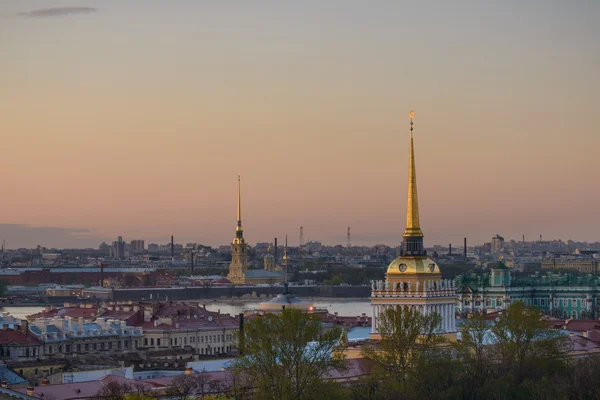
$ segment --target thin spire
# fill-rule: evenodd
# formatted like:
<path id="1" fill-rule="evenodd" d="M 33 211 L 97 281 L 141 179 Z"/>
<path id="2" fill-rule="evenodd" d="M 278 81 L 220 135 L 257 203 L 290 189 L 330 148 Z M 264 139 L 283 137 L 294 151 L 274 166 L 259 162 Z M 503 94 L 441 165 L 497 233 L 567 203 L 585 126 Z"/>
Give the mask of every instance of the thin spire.
<path id="1" fill-rule="evenodd" d="M 285 245 L 284 249 L 283 260 L 287 260 L 288 259 L 287 254 L 287 235 L 286 233 Z"/>
<path id="2" fill-rule="evenodd" d="M 238 175 L 238 198 L 237 219 L 237 226 L 236 230 L 240 231 L 242 230 L 241 209 L 241 177 L 242 176 Z"/>
<path id="3" fill-rule="evenodd" d="M 413 119 L 415 115 L 414 111 L 411 110 L 410 114 L 410 149 L 409 166 L 408 189 L 407 209 L 406 216 L 406 228 L 404 232 L 404 236 L 424 236 L 420 228 L 418 202 L 417 187 L 415 163 L 413 135 Z"/>

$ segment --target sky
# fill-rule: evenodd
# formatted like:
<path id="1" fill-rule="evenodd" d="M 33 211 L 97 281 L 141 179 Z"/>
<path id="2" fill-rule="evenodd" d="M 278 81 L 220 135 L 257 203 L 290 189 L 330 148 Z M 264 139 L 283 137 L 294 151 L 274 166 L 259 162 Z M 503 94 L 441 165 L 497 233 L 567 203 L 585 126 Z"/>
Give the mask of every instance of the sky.
<path id="1" fill-rule="evenodd" d="M 600 2 L 596 1 L 361 1 L 121 1 L 3 0 L 0 5 L 0 240 L 5 236 L 8 247 L 43 245 L 61 247 L 92 246 L 119 236 L 164 244 L 173 233 L 177 241 L 214 245 L 230 243 L 235 234 L 237 175 L 242 175 L 243 224 L 246 240 L 253 244 L 289 235 L 290 245 L 298 245 L 300 226 L 304 226 L 304 239 L 345 244 L 348 225 L 355 245 L 400 244 L 405 221 L 410 109 L 416 112 L 414 132 L 421 221 L 426 244 L 461 244 L 465 235 L 471 244 L 483 243 L 499 232 L 507 239 L 531 238 L 600 241 L 599 129 L 597 120 L 600 90 Z"/>

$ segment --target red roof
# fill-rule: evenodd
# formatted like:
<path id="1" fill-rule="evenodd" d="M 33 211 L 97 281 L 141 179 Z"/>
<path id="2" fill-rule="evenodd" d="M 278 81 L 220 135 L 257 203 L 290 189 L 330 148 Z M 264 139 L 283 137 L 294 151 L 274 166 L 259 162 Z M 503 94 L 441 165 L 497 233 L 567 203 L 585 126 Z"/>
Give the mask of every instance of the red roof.
<path id="1" fill-rule="evenodd" d="M 97 307 L 93 306 L 95 307 L 87 308 L 77 307 L 59 308 L 41 312 L 36 314 L 30 315 L 29 318 L 46 318 L 59 317 L 63 318 L 68 317 L 77 318 L 82 317 L 86 319 L 90 319 L 96 317 L 98 312 Z"/>
<path id="2" fill-rule="evenodd" d="M 588 331 L 600 328 L 600 320 L 572 320 L 564 325 L 566 330 L 573 331 Z"/>
<path id="3" fill-rule="evenodd" d="M 36 337 L 32 335 L 26 334 L 18 330 L 10 329 L 5 330 L 0 330 L 0 344 L 5 345 L 9 344 L 24 345 L 37 345 L 41 343 Z"/>

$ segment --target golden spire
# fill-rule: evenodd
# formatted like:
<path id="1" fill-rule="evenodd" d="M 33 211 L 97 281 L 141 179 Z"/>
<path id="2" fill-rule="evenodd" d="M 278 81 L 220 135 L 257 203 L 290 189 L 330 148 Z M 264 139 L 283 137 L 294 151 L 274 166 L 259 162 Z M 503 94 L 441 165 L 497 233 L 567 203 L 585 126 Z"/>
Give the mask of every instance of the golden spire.
<path id="1" fill-rule="evenodd" d="M 420 228 L 418 204 L 417 187 L 415 164 L 413 137 L 413 119 L 415 115 L 414 111 L 410 110 L 410 149 L 409 166 L 408 189 L 407 209 L 406 216 L 406 228 L 404 232 L 404 236 L 424 236 Z"/>
<path id="2" fill-rule="evenodd" d="M 283 260 L 287 262 L 288 257 L 287 254 L 287 234 L 286 236 L 285 245 L 284 249 Z"/>
<path id="3" fill-rule="evenodd" d="M 237 231 L 241 231 L 242 230 L 241 213 L 241 178 L 239 174 L 238 177 L 238 201 L 237 220 L 237 225 L 236 229 Z"/>

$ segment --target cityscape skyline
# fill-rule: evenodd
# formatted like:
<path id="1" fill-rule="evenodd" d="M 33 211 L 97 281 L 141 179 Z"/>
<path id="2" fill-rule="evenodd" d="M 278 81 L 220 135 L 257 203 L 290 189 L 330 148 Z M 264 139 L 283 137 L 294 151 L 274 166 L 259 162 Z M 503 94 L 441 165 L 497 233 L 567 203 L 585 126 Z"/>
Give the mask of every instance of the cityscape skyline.
<path id="1" fill-rule="evenodd" d="M 251 244 L 289 235 L 292 246 L 298 239 L 299 226 L 305 226 L 305 239 L 344 245 L 348 225 L 352 227 L 354 245 L 399 244 L 402 239 L 408 147 L 408 109 L 416 109 L 415 136 L 418 146 L 420 204 L 427 246 L 438 244 L 484 243 L 498 232 L 508 239 L 560 238 L 596 242 L 600 188 L 592 183 L 597 179 L 595 104 L 599 104 L 600 28 L 594 23 L 600 4 L 591 3 L 573 7 L 561 3 L 439 4 L 390 4 L 377 8 L 354 2 L 310 8 L 299 4 L 282 4 L 277 7 L 210 5 L 181 1 L 171 5 L 90 1 L 83 7 L 69 8 L 66 2 L 43 3 L 31 1 L 4 1 L 0 6 L 4 32 L 0 40 L 6 56 L 2 67 L 0 105 L 5 112 L 2 124 L 0 239 L 25 246 L 88 247 L 120 236 L 167 243 L 171 234 L 184 241 L 213 245 L 230 243 L 235 223 L 235 176 L 241 174 L 245 183 L 245 236 Z"/>

